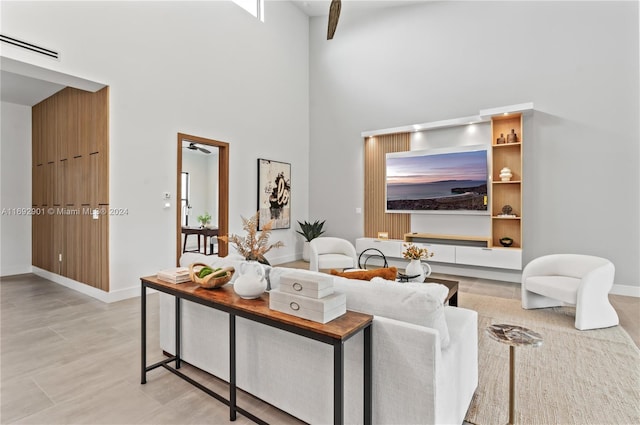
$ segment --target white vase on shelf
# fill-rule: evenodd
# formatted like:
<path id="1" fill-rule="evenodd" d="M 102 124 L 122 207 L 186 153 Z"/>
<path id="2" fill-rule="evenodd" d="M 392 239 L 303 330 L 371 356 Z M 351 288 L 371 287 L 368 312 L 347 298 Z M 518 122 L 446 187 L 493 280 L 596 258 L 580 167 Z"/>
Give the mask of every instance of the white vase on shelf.
<path id="1" fill-rule="evenodd" d="M 405 275 L 410 276 L 416 276 L 408 280 L 414 282 L 424 282 L 425 278 L 431 274 L 431 269 L 428 263 L 423 263 L 418 259 L 412 259 L 405 269 Z"/>
<path id="2" fill-rule="evenodd" d="M 501 169 L 500 175 L 501 181 L 510 181 L 512 177 L 512 173 L 510 169 L 511 168 L 505 167 Z"/>

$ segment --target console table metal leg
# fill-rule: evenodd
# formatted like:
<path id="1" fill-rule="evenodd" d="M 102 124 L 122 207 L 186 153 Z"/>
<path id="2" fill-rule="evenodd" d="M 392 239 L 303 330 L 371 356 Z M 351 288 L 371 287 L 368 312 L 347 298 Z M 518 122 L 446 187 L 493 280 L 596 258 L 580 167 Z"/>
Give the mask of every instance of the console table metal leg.
<path id="1" fill-rule="evenodd" d="M 340 341 L 334 344 L 334 424 L 344 424 L 344 403 L 343 399 L 344 391 L 344 343 Z"/>
<path id="2" fill-rule="evenodd" d="M 141 286 L 141 384 L 146 384 L 146 287 L 143 283 Z"/>
<path id="3" fill-rule="evenodd" d="M 235 320 L 236 318 L 234 314 L 229 314 L 229 329 L 230 363 L 230 374 L 229 378 L 230 388 L 229 387 L 230 394 L 229 398 L 230 416 L 230 421 L 235 421 L 237 408 L 236 407 L 236 341 Z"/>
<path id="4" fill-rule="evenodd" d="M 175 296 L 175 336 L 176 340 L 175 341 L 176 369 L 180 369 L 181 365 L 181 327 L 180 298 Z"/>
<path id="5" fill-rule="evenodd" d="M 364 405 L 364 425 L 372 425 L 372 362 L 371 353 L 372 349 L 371 332 L 371 326 L 367 326 L 364 330 Z"/>

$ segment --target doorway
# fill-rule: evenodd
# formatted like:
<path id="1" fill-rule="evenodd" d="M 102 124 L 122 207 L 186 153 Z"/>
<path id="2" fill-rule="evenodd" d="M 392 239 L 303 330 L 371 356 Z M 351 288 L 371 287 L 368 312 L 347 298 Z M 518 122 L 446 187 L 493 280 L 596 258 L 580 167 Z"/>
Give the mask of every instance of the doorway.
<path id="1" fill-rule="evenodd" d="M 190 233 L 198 237 L 198 251 L 207 255 L 211 255 L 215 253 L 222 258 L 228 254 L 228 244 L 211 234 L 228 235 L 229 156 L 229 143 L 186 134 L 178 133 L 177 142 L 177 189 L 176 198 L 181 203 L 177 205 L 176 224 L 176 262 L 178 266 L 180 257 L 187 249 L 186 239 Z M 211 221 L 202 233 L 195 231 L 201 224 L 197 219 L 206 215 L 211 215 Z M 204 236 L 204 245 L 200 247 L 200 236 Z M 204 164 L 201 168 L 198 164 Z"/>

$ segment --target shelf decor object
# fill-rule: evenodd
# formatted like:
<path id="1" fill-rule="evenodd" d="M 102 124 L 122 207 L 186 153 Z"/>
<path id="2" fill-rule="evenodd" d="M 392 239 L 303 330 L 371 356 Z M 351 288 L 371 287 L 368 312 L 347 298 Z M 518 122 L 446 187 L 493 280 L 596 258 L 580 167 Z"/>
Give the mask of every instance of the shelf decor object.
<path id="1" fill-rule="evenodd" d="M 507 167 L 503 167 L 500 173 L 501 182 L 502 181 L 510 181 L 512 177 L 513 176 L 511 170 Z"/>
<path id="2" fill-rule="evenodd" d="M 504 237 L 500 239 L 500 243 L 505 247 L 509 247 L 512 246 L 513 242 L 513 239 L 509 237 Z"/>

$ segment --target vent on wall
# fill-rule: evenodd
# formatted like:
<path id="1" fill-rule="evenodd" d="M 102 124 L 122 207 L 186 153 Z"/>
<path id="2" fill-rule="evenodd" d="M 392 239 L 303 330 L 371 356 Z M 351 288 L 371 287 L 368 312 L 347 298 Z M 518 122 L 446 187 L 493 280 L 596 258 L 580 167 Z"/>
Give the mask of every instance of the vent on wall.
<path id="1" fill-rule="evenodd" d="M 59 53 L 33 44 L 0 34 L 0 41 L 25 49 L 47 56 L 55 59 L 59 59 Z"/>

